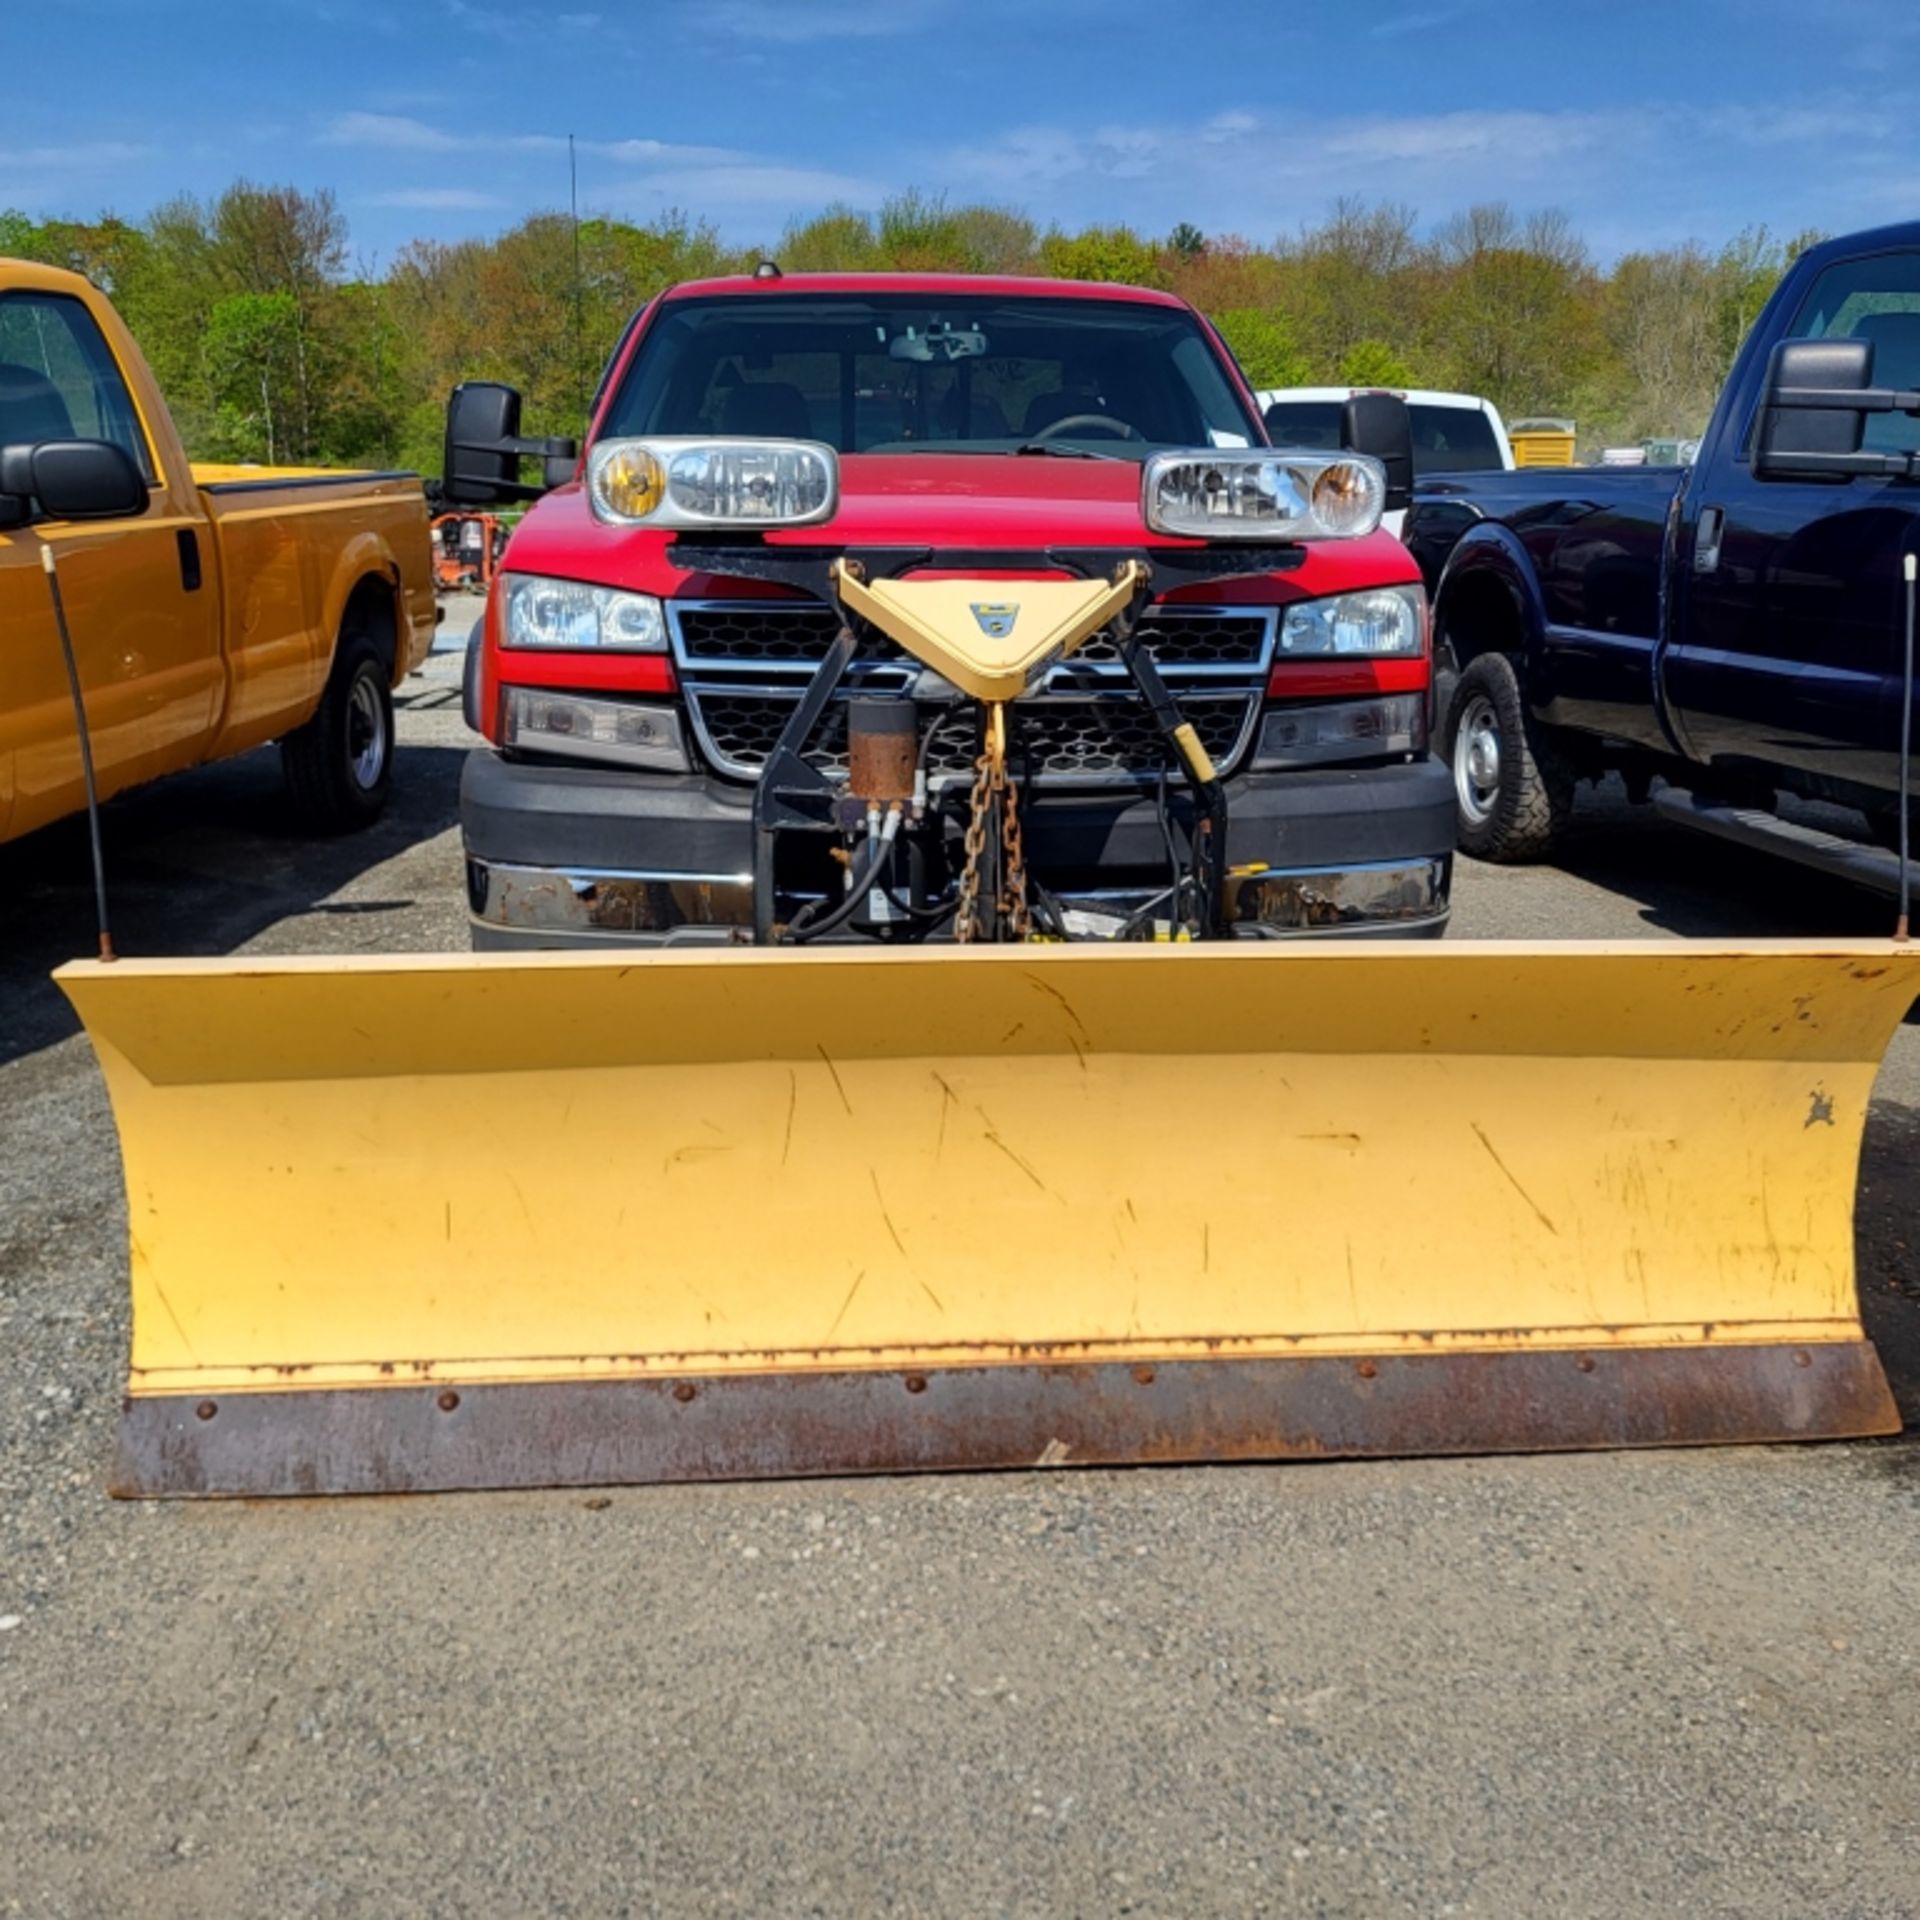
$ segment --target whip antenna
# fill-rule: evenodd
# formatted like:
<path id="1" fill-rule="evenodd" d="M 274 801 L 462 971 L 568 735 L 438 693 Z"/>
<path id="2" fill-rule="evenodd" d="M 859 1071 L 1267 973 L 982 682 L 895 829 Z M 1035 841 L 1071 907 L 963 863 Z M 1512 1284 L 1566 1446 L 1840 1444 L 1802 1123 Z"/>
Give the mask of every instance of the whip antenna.
<path id="1" fill-rule="evenodd" d="M 90 836 L 99 943 L 99 958 L 108 963 L 116 958 L 110 933 L 98 799 L 88 719 L 53 549 L 44 543 L 41 552 L 76 720 Z"/>
<path id="2" fill-rule="evenodd" d="M 1904 557 L 1905 603 L 1904 657 L 1900 738 L 1899 802 L 1899 908 L 1895 934 L 1896 941 L 1905 943 L 1909 937 L 1910 893 L 1911 775 L 1911 738 L 1915 683 L 1916 580 L 1920 575 L 1920 557 L 1909 551 Z"/>

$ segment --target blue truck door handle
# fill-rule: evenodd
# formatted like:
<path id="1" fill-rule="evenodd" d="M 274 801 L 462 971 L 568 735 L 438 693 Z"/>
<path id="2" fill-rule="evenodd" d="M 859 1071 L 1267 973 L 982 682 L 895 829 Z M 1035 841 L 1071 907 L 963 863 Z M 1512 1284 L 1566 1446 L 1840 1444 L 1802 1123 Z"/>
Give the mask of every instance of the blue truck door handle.
<path id="1" fill-rule="evenodd" d="M 1725 510 L 1715 505 L 1702 508 L 1697 524 L 1693 568 L 1696 575 L 1710 575 L 1718 570 L 1725 523 Z"/>

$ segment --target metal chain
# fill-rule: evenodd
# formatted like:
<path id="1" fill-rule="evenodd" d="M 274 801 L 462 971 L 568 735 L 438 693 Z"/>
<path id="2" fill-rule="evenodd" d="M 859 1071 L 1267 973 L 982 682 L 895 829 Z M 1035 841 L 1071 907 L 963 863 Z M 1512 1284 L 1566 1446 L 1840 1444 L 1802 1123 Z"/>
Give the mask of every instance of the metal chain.
<path id="1" fill-rule="evenodd" d="M 961 942 L 977 942 L 985 933 L 979 913 L 980 868 L 985 855 L 987 825 L 998 807 L 1002 837 L 1001 895 L 996 904 L 996 921 L 1008 926 L 1017 940 L 1030 939 L 1032 925 L 1017 799 L 1007 775 L 1005 708 L 997 704 L 989 707 L 986 743 L 976 762 L 965 841 L 965 858 L 956 907 L 956 939 Z"/>
<path id="2" fill-rule="evenodd" d="M 1017 795 L 1007 776 L 1003 758 L 998 770 L 998 779 L 1004 811 L 1003 842 L 1003 878 L 1005 890 L 1006 917 L 1016 940 L 1024 942 L 1032 937 L 1031 907 L 1028 897 L 1023 845 Z"/>
<path id="3" fill-rule="evenodd" d="M 981 863 L 985 850 L 985 827 L 993 791 L 991 756 L 983 751 L 976 762 L 975 779 L 971 790 L 969 819 L 965 835 L 965 859 L 958 892 L 955 928 L 956 940 L 965 944 L 977 940 L 982 932 L 978 911 Z"/>

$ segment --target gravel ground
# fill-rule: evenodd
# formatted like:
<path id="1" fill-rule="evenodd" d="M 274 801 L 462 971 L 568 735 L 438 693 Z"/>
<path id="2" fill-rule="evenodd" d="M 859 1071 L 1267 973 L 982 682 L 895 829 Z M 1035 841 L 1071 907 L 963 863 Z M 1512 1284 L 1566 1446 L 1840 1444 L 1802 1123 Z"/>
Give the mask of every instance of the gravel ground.
<path id="1" fill-rule="evenodd" d="M 45 970 L 91 943 L 83 832 L 65 827 L 0 856 L 0 1440 L 0 1911 L 30 1915 L 743 1913 L 1920 1916 L 1920 1445 L 980 1477 L 196 1507 L 111 1503 L 100 1491 L 124 1346 L 124 1222 L 111 1127 L 93 1064 Z M 318 846 L 292 835 L 269 754 L 173 782 L 113 806 L 107 832 L 121 945 L 129 952 L 430 949 L 464 942 L 453 806 L 464 739 L 449 655 L 407 692 L 400 802 L 373 834 Z M 1880 932 L 1878 902 L 1659 825 L 1603 792 L 1558 871 L 1462 869 L 1455 930 L 1490 937 Z M 1907 1027 L 1888 1061 L 1870 1126 L 1860 1223 L 1863 1299 L 1910 1419 L 1920 1420 L 1920 1028 Z"/>

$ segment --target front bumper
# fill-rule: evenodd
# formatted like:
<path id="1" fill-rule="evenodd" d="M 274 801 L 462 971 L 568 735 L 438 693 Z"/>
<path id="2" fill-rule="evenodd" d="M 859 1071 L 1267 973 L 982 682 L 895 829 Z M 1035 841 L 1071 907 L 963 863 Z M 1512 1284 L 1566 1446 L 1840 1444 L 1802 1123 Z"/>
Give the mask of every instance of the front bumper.
<path id="1" fill-rule="evenodd" d="M 752 798 L 745 788 L 696 775 L 644 776 L 518 761 L 482 749 L 470 754 L 462 778 L 461 808 L 474 945 L 483 949 L 683 943 L 746 944 L 752 939 Z M 1228 782 L 1228 869 L 1228 899 L 1237 930 L 1250 937 L 1438 934 L 1447 920 L 1454 824 L 1453 784 L 1445 766 L 1431 759 L 1385 766 L 1242 776 Z M 1042 797 L 1023 816 L 1029 861 L 1037 872 L 1094 875 L 1089 885 L 1057 887 L 1064 904 L 1113 911 L 1153 890 L 1131 877 L 1165 870 L 1164 839 L 1151 800 L 1132 794 Z"/>

